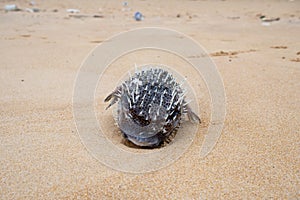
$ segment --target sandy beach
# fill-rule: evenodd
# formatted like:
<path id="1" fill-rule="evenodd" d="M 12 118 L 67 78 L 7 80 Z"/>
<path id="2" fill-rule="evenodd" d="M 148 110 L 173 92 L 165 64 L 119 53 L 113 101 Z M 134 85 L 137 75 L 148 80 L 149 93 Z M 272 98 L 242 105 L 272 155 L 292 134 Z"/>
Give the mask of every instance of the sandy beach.
<path id="1" fill-rule="evenodd" d="M 38 0 L 34 2 L 5 0 L 0 2 L 0 150 L 0 199 L 300 199 L 300 83 L 300 1 L 295 0 L 273 1 L 205 1 L 195 0 L 173 1 L 143 0 L 137 1 L 129 0 L 126 7 L 122 1 L 57 1 L 46 1 Z M 120 172 L 106 166 L 93 157 L 81 142 L 74 122 L 72 104 L 73 91 L 77 73 L 86 56 L 99 44 L 108 38 L 121 32 L 143 27 L 158 27 L 176 30 L 192 38 L 204 47 L 216 65 L 223 80 L 226 97 L 226 117 L 222 134 L 212 152 L 204 158 L 199 158 L 199 151 L 206 129 L 210 122 L 209 94 L 206 90 L 202 92 L 200 110 L 203 122 L 190 147 L 179 159 L 169 166 L 154 172 L 138 174 Z M 108 80 L 118 78 L 118 70 L 112 66 L 109 71 L 113 76 L 109 76 L 100 83 L 105 86 L 98 90 L 99 108 L 105 108 L 106 104 L 101 101 L 116 84 Z M 151 55 L 151 51 L 120 59 L 115 65 L 134 65 L 135 59 Z M 16 4 L 21 11 L 5 11 L 4 7 L 9 4 Z M 143 21 L 137 21 L 132 17 L 137 10 L 144 15 Z M 189 80 L 201 89 L 204 83 L 196 78 Z M 80 13 L 68 13 L 66 9 L 79 9 Z M 112 122 L 108 127 L 112 132 L 117 129 Z M 120 136 L 111 134 L 117 145 Z M 39 8 L 38 12 L 32 12 L 27 8 Z M 169 57 L 170 64 L 180 63 Z"/>

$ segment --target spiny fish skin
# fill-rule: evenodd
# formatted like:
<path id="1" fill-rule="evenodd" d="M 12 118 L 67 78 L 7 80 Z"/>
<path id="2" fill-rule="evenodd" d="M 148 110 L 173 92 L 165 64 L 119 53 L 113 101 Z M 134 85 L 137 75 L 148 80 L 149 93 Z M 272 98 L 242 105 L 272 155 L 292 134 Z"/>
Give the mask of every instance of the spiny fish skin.
<path id="1" fill-rule="evenodd" d="M 118 102 L 117 115 L 117 123 L 122 133 L 124 138 L 139 147 L 148 147 L 153 148 L 162 146 L 170 142 L 171 138 L 175 136 L 177 127 L 179 128 L 181 120 L 183 114 L 187 114 L 190 120 L 200 122 L 200 118 L 196 114 L 192 112 L 185 100 L 185 95 L 186 93 L 176 81 L 172 74 L 160 68 L 152 68 L 147 70 L 142 70 L 131 76 L 113 91 L 105 100 L 105 102 L 111 101 L 107 108 L 108 108 L 115 103 Z"/>

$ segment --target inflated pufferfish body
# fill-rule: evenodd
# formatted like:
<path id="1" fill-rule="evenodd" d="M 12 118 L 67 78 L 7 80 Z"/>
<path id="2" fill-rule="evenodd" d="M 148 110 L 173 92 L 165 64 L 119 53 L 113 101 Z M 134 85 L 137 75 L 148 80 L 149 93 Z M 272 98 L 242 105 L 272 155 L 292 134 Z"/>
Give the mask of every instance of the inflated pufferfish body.
<path id="1" fill-rule="evenodd" d="M 200 123 L 200 119 L 190 108 L 188 104 L 185 100 L 185 93 L 173 77 L 171 73 L 159 68 L 150 68 L 152 69 L 138 71 L 131 77 L 125 81 L 112 92 L 105 100 L 105 102 L 111 101 L 109 105 L 106 109 L 118 101 L 117 115 L 116 120 L 119 127 L 125 139 L 140 147 L 150 147 L 152 148 L 159 147 L 166 143 L 169 143 L 170 139 L 176 134 L 176 129 L 180 126 L 180 122 L 183 114 L 186 114 L 191 121 L 198 122 Z"/>

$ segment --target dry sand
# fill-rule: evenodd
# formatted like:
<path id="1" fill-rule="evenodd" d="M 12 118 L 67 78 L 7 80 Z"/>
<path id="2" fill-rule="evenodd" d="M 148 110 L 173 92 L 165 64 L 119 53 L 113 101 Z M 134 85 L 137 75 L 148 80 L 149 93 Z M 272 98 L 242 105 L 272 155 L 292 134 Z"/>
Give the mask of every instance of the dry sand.
<path id="1" fill-rule="evenodd" d="M 128 1 L 131 11 L 122 11 L 122 1 L 69 1 L 36 1 L 36 6 L 42 10 L 38 13 L 20 12 L 0 12 L 0 71 L 0 189 L 0 199 L 7 199 L 147 199 L 243 199 L 300 199 L 299 147 L 300 107 L 300 65 L 300 1 L 295 1 L 170 1 Z M 183 156 L 172 165 L 159 171 L 139 175 L 119 172 L 105 166 L 92 157 L 82 144 L 77 134 L 72 114 L 72 93 L 77 71 L 87 54 L 100 42 L 113 35 L 126 30 L 145 26 L 156 26 L 170 28 L 189 35 L 205 47 L 218 67 L 223 80 L 227 98 L 227 114 L 224 128 L 221 136 L 213 151 L 204 159 L 199 158 L 199 151 L 203 135 L 198 133 L 193 144 Z M 280 17 L 279 21 L 272 22 L 267 26 L 262 26 L 259 15 L 270 17 Z M 28 1 L 0 1 L 0 8 L 7 4 L 17 3 L 20 8 L 30 7 Z M 144 21 L 137 22 L 131 17 L 135 11 L 140 11 L 146 16 Z M 70 17 L 66 11 L 67 7 L 80 9 L 79 17 Z M 209 119 L 205 117 L 203 126 L 207 126 Z M 94 18 L 93 15 L 100 15 L 104 17 Z"/>

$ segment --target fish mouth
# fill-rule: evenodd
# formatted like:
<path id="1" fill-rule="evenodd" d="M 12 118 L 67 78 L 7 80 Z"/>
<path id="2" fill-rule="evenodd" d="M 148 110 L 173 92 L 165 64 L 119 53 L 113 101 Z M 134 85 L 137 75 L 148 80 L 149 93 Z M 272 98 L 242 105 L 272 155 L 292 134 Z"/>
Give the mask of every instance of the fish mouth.
<path id="1" fill-rule="evenodd" d="M 129 135 L 125 133 L 123 133 L 123 137 L 131 142 L 135 145 L 141 147 L 147 147 L 154 148 L 159 146 L 161 142 L 159 139 L 159 137 L 155 135 L 150 137 L 147 137 L 145 138 L 132 135 Z"/>

